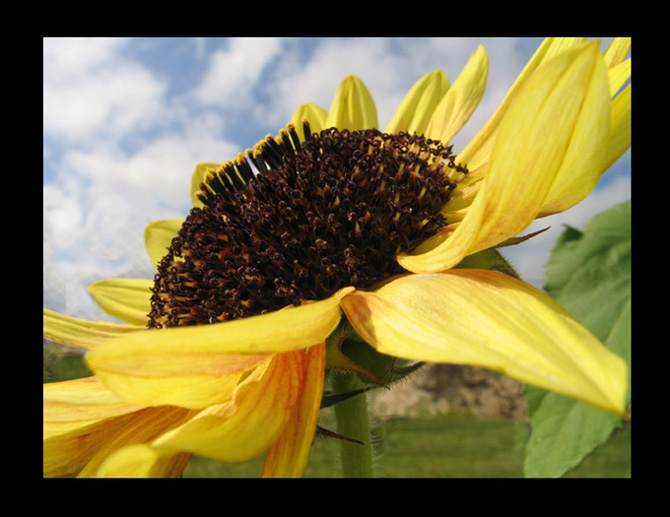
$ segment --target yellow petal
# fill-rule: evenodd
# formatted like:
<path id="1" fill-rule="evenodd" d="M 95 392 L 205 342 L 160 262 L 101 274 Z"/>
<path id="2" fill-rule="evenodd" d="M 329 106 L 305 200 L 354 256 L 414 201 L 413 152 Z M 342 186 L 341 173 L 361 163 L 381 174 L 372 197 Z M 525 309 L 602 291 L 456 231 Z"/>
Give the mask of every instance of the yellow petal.
<path id="1" fill-rule="evenodd" d="M 134 419 L 135 413 L 129 413 L 114 417 L 94 421 L 63 424 L 45 422 L 45 432 L 43 444 L 43 477 L 60 477 L 73 475 L 81 471 L 105 442 L 126 425 Z"/>
<path id="2" fill-rule="evenodd" d="M 190 193 L 191 201 L 194 207 L 202 207 L 203 203 L 194 194 L 199 191 L 204 179 L 204 175 L 208 169 L 212 169 L 217 170 L 220 166 L 220 164 L 214 163 L 201 163 L 196 166 L 192 174 Z"/>
<path id="3" fill-rule="evenodd" d="M 92 284 L 89 289 L 99 307 L 108 314 L 125 322 L 138 326 L 147 324 L 151 305 L 150 301 L 152 294 L 151 289 L 154 281 L 147 279 L 107 279 Z"/>
<path id="4" fill-rule="evenodd" d="M 205 409 L 186 423 L 163 435 L 153 443 L 154 446 L 190 452 L 220 461 L 231 462 L 246 461 L 266 450 L 277 440 L 289 420 L 302 393 L 304 379 L 302 351 L 275 354 L 272 360 L 252 371 L 240 384 L 230 402 Z"/>
<path id="5" fill-rule="evenodd" d="M 586 38 L 546 38 L 523 69 L 508 92 L 506 96 L 493 115 L 466 147 L 458 156 L 458 160 L 467 164 L 470 170 L 477 170 L 489 161 L 493 145 L 500 124 L 504 118 L 509 107 L 511 100 L 517 95 L 518 91 L 540 65 L 560 53 L 581 44 Z"/>
<path id="6" fill-rule="evenodd" d="M 460 269 L 433 275 L 408 275 L 385 285 L 375 293 L 356 292 L 342 299 L 342 307 L 352 325 L 364 339 L 382 353 L 415 360 L 476 365 L 498 371 L 524 382 L 566 395 L 611 412 L 623 414 L 627 369 L 623 360 L 605 348 L 594 336 L 544 293 L 514 278 L 493 271 Z"/>
<path id="7" fill-rule="evenodd" d="M 241 319 L 207 325 L 150 330 L 134 336 L 129 334 L 111 344 L 118 351 L 114 355 L 132 354 L 135 349 L 138 358 L 162 353 L 177 354 L 260 354 L 282 352 L 307 348 L 323 341 L 337 326 L 341 317 L 339 302 L 341 298 L 353 290 L 352 286 L 342 289 L 327 299 L 318 301 L 306 302 L 299 306 L 289 306 L 281 310 Z M 98 357 L 102 364 L 103 352 L 98 350 L 88 357 Z M 111 353 L 112 347 L 105 347 L 105 354 Z"/>
<path id="8" fill-rule="evenodd" d="M 323 108 L 315 104 L 303 104 L 296 109 L 293 115 L 291 122 L 298 132 L 298 135 L 302 137 L 302 140 L 306 139 L 309 135 L 303 135 L 303 119 L 305 119 L 309 122 L 311 133 L 319 132 L 326 128 L 326 121 L 328 114 Z"/>
<path id="9" fill-rule="evenodd" d="M 632 63 L 631 59 L 629 59 L 613 67 L 608 70 L 608 74 L 610 87 L 610 97 L 614 97 L 618 93 L 621 88 L 631 76 Z"/>
<path id="10" fill-rule="evenodd" d="M 110 455 L 100 466 L 96 472 L 96 477 L 113 478 L 177 478 L 181 477 L 186 466 L 193 455 L 189 453 L 183 453 L 172 450 L 159 448 L 144 444 L 135 444 L 123 448 Z"/>
<path id="11" fill-rule="evenodd" d="M 469 119 L 479 104 L 486 88 L 488 73 L 488 57 L 484 48 L 480 46 L 471 57 L 462 72 L 440 102 L 431 118 L 425 133 L 430 138 L 437 139 L 447 145 Z"/>
<path id="12" fill-rule="evenodd" d="M 611 111 L 610 135 L 605 168 L 607 169 L 612 165 L 630 148 L 631 144 L 631 87 L 630 83 L 620 94 L 612 100 Z"/>
<path id="13" fill-rule="evenodd" d="M 169 220 L 161 220 L 150 223 L 145 229 L 144 235 L 145 245 L 152 264 L 156 269 L 161 260 L 167 253 L 172 241 L 177 235 L 183 223 L 184 219 L 173 219 Z"/>
<path id="14" fill-rule="evenodd" d="M 110 339 L 131 333 L 144 330 L 144 326 L 137 326 L 97 321 L 87 321 L 69 317 L 47 309 L 43 309 L 43 336 L 47 340 L 82 349 L 91 350 Z"/>
<path id="15" fill-rule="evenodd" d="M 149 405 L 168 404 L 191 408 L 199 408 L 228 401 L 241 375 L 265 360 L 267 353 L 304 349 L 325 341 L 326 337 L 336 328 L 341 316 L 339 300 L 354 288 L 347 288 L 328 299 L 244 319 L 209 325 L 144 331 L 136 336 L 129 335 L 98 348 L 87 355 L 88 365 L 111 389 L 130 402 Z"/>
<path id="16" fill-rule="evenodd" d="M 165 406 L 156 408 L 147 408 L 132 414 L 130 418 L 103 442 L 99 444 L 94 454 L 79 473 L 78 477 L 98 477 L 102 475 L 119 475 L 108 468 L 101 471 L 101 466 L 113 455 L 124 448 L 138 444 L 149 444 L 162 434 L 182 424 L 198 413 L 180 408 Z M 177 464 L 183 468 L 190 457 L 190 453 L 177 458 Z M 169 466 L 169 460 L 160 465 L 164 469 Z"/>
<path id="17" fill-rule="evenodd" d="M 262 473 L 262 477 L 301 477 L 307 462 L 315 431 L 323 392 L 325 367 L 325 343 L 313 347 L 305 351 L 304 362 L 305 382 L 302 396 L 294 412 L 278 440 L 269 449 L 265 459 Z"/>
<path id="18" fill-rule="evenodd" d="M 140 410 L 143 406 L 127 403 L 101 383 L 99 378 L 93 376 L 84 378 L 43 384 L 43 421 L 45 425 L 55 423 L 71 423 L 90 422 L 118 416 Z M 47 432 L 45 427 L 45 436 L 49 435 L 51 431 Z"/>
<path id="19" fill-rule="evenodd" d="M 443 271 L 455 266 L 476 248 L 477 229 L 482 225 L 485 207 L 483 203 L 476 203 L 468 208 L 465 220 L 447 226 L 438 233 L 428 239 L 420 245 L 410 254 L 401 253 L 397 257 L 398 263 L 406 270 L 418 273 Z M 480 187 L 479 197 L 486 195 L 481 187 Z"/>
<path id="20" fill-rule="evenodd" d="M 335 127 L 341 130 L 346 129 L 352 131 L 378 127 L 376 106 L 372 97 L 364 83 L 356 75 L 349 75 L 343 79 L 338 87 L 335 97 L 331 105 L 326 122 L 326 128 Z"/>
<path id="21" fill-rule="evenodd" d="M 584 107 L 575 124 L 570 142 L 559 169 L 540 210 L 540 216 L 565 211 L 583 200 L 595 187 L 607 167 L 606 162 L 610 136 L 610 113 L 609 88 L 605 66 L 597 59 L 592 81 L 583 100 Z"/>
<path id="22" fill-rule="evenodd" d="M 137 404 L 151 406 L 170 405 L 194 409 L 200 409 L 216 404 L 220 404 L 230 399 L 239 381 L 246 372 L 267 360 L 268 355 L 205 354 L 191 351 L 186 347 L 183 351 L 173 352 L 163 350 L 152 354 L 140 348 L 135 352 L 113 344 L 96 349 L 96 354 L 89 354 L 86 358 L 90 367 L 107 386 L 125 400 Z"/>
<path id="23" fill-rule="evenodd" d="M 400 106 L 387 126 L 385 132 L 390 134 L 402 132 L 424 134 L 435 109 L 443 98 L 450 85 L 448 78 L 442 71 L 434 71 L 425 75 L 415 83 L 405 97 Z"/>
<path id="24" fill-rule="evenodd" d="M 43 419 L 43 462 L 44 476 L 49 477 L 65 476 L 75 474 L 84 467 L 102 443 L 133 418 L 133 414 L 144 408 L 140 406 L 125 403 L 101 384 L 97 378 L 90 377 L 68 381 L 44 384 Z"/>
<path id="25" fill-rule="evenodd" d="M 630 37 L 618 37 L 620 38 L 615 38 L 604 53 L 604 59 L 608 68 L 611 68 L 623 62 L 631 46 L 632 41 Z"/>
<path id="26" fill-rule="evenodd" d="M 442 271 L 454 266 L 467 255 L 496 245 L 524 230 L 538 215 L 567 156 L 572 164 L 579 150 L 587 149 L 594 162 L 583 166 L 589 180 L 596 171 L 602 171 L 606 147 L 608 111 L 606 74 L 596 41 L 561 53 L 536 70 L 512 100 L 497 135 L 486 176 L 473 203 L 469 208 L 464 218 L 449 237 L 426 253 L 397 257 L 404 268 L 417 273 L 428 273 Z M 555 187 L 560 194 L 569 189 L 571 176 L 568 170 Z M 575 192 L 569 191 L 573 198 L 587 189 L 579 182 Z M 588 138 L 593 138 L 593 151 L 588 145 Z M 553 202 L 560 198 L 558 194 L 549 200 Z"/>

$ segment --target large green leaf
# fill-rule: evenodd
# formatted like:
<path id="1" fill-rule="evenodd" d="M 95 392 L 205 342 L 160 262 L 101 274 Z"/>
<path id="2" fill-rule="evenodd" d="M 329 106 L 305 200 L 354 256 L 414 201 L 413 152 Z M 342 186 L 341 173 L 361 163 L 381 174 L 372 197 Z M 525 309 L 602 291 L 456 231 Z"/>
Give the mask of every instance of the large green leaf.
<path id="1" fill-rule="evenodd" d="M 597 215 L 581 231 L 568 227 L 556 243 L 546 267 L 545 290 L 583 324 L 609 348 L 624 358 L 629 366 L 629 379 L 628 402 L 630 397 L 631 301 L 631 205 L 628 201 Z M 558 477 L 577 465 L 593 450 L 607 441 L 615 429 L 622 424 L 621 418 L 608 414 L 576 401 L 532 387 L 526 387 L 532 432 L 526 450 L 525 475 L 529 477 Z"/>

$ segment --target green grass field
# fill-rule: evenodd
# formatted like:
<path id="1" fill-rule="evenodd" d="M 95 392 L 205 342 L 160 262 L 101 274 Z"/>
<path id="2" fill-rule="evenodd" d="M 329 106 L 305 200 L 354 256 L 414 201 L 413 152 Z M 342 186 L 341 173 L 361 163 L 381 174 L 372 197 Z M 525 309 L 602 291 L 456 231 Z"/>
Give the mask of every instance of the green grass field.
<path id="1" fill-rule="evenodd" d="M 379 438 L 376 450 L 376 471 L 379 478 L 523 478 L 524 445 L 529 432 L 528 425 L 524 422 L 500 418 L 481 418 L 470 415 L 449 414 L 416 418 L 394 418 L 380 424 L 374 431 Z M 617 432 L 607 444 L 596 451 L 565 477 L 600 478 L 625 478 L 631 476 L 631 427 L 628 423 L 623 429 Z M 192 460 L 184 473 L 184 477 L 195 478 L 222 477 L 258 477 L 262 467 L 263 457 L 242 464 L 224 464 L 197 457 Z M 335 439 L 319 437 L 315 441 L 304 476 L 310 478 L 322 478 L 339 477 L 338 453 L 340 444 Z M 44 381 L 61 380 L 89 375 L 79 356 L 52 356 L 49 349 L 45 348 Z M 331 415 L 324 411 L 322 425 L 333 428 Z"/>
<path id="2" fill-rule="evenodd" d="M 402 418 L 391 419 L 384 424 L 382 445 L 376 456 L 377 477 L 394 478 L 523 478 L 524 445 L 528 432 L 526 423 L 499 418 L 483 418 L 467 415 L 442 415 L 416 419 Z M 631 430 L 629 425 L 620 431 L 605 445 L 585 460 L 579 468 L 569 473 L 566 477 L 592 478 L 625 478 L 631 476 Z M 184 477 L 258 477 L 262 467 L 262 457 L 246 463 L 227 465 L 196 457 L 190 462 Z M 338 443 L 333 439 L 317 437 L 304 476 L 310 478 L 339 477 L 338 454 Z"/>

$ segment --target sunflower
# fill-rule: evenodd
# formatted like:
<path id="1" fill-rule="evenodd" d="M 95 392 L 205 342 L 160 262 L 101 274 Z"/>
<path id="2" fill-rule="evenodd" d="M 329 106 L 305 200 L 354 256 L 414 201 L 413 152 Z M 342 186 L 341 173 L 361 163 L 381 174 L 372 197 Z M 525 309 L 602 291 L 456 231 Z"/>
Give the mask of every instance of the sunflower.
<path id="1" fill-rule="evenodd" d="M 477 107 L 487 83 L 488 58 L 482 46 L 474 53 L 453 85 L 442 72 L 431 72 L 414 84 L 384 132 L 378 130 L 375 104 L 364 84 L 355 75 L 344 78 L 328 111 L 309 103 L 298 108 L 286 128 L 230 162 L 197 166 L 193 176 L 193 208 L 185 220 L 158 221 L 147 228 L 144 241 L 158 272 L 153 280 L 110 279 L 89 288 L 100 307 L 127 324 L 82 321 L 44 309 L 45 338 L 87 350 L 86 360 L 94 376 L 44 385 L 44 476 L 179 476 L 194 453 L 223 462 L 246 461 L 266 451 L 263 476 L 301 476 L 323 402 L 325 370 L 350 370 L 382 384 L 401 371 L 385 361 L 393 358 L 479 365 L 619 415 L 625 413 L 627 367 L 548 296 L 489 260 L 501 260 L 495 248 L 527 239 L 518 236 L 534 219 L 568 209 L 586 197 L 606 169 L 630 146 L 630 85 L 618 93 L 630 75 L 629 39 L 616 39 L 602 55 L 596 41 L 546 39 L 519 76 L 495 114 L 460 154 L 454 154 L 449 143 Z"/>

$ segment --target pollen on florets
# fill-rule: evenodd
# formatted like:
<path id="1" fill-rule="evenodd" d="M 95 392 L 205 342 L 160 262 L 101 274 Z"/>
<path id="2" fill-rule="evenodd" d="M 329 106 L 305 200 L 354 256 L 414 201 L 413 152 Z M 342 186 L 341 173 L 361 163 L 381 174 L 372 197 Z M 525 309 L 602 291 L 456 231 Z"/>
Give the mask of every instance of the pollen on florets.
<path id="1" fill-rule="evenodd" d="M 342 287 L 367 288 L 389 277 L 403 272 L 395 258 L 400 251 L 408 251 L 446 224 L 441 211 L 454 187 L 454 172 L 464 174 L 468 170 L 456 164 L 450 148 L 421 136 L 405 134 L 385 134 L 373 129 L 358 131 L 330 129 L 313 134 L 301 143 L 291 126 L 276 138 L 268 137 L 252 151 L 207 173 L 198 195 L 205 206 L 192 210 L 159 266 L 154 285 L 149 327 L 156 327 L 203 324 L 240 318 L 276 310 L 288 305 L 326 298 Z"/>

